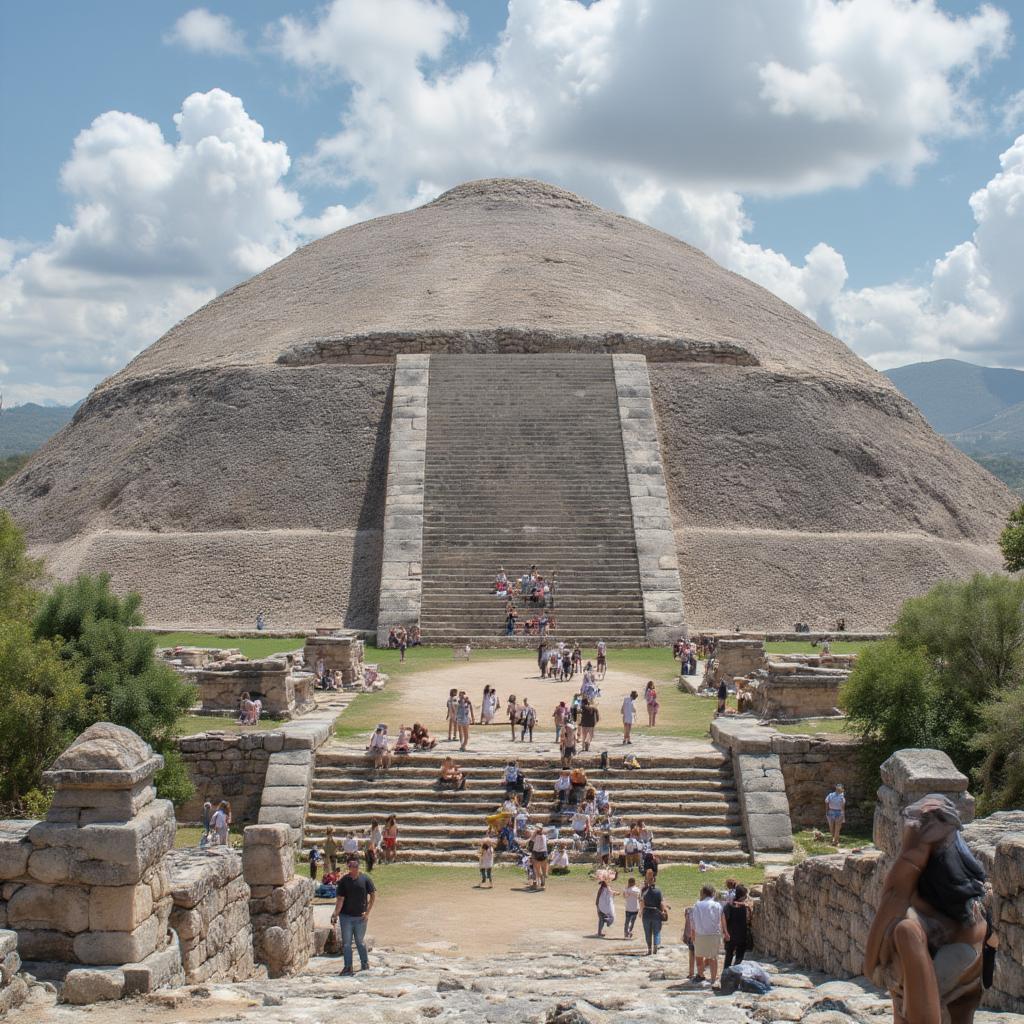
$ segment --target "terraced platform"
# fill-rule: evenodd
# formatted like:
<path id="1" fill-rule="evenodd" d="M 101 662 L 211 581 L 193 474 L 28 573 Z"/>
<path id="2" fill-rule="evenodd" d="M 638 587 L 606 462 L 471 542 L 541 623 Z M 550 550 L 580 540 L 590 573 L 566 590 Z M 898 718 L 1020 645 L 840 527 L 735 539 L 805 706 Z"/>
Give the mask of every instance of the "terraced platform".
<path id="1" fill-rule="evenodd" d="M 619 645 L 641 645 L 647 642 L 636 544 L 612 357 L 558 353 L 541 355 L 430 356 L 423 520 L 422 608 L 420 623 L 426 643 L 503 643 L 505 602 L 492 594 L 492 583 L 500 566 L 513 577 L 535 565 L 543 574 L 557 578 L 554 608 L 558 636 L 591 644 L 600 639 Z M 518 601 L 521 621 L 538 613 L 535 605 Z"/>
<path id="2" fill-rule="evenodd" d="M 374 772 L 365 759 L 349 753 L 323 750 L 317 755 L 313 788 L 306 818 L 304 844 L 322 843 L 327 825 L 333 825 L 338 839 L 354 832 L 364 836 L 371 819 L 396 814 L 400 828 L 399 860 L 418 863 L 475 863 L 479 842 L 486 832 L 484 818 L 503 800 L 502 758 L 461 756 L 458 763 L 469 773 L 466 789 L 459 793 L 437 787 L 436 778 L 445 751 L 415 755 L 384 772 Z M 721 864 L 742 863 L 749 861 L 730 760 L 716 751 L 686 756 L 645 758 L 641 769 L 630 771 L 614 767 L 602 773 L 595 758 L 582 761 L 592 783 L 606 786 L 611 797 L 614 817 L 630 821 L 642 818 L 655 835 L 655 848 L 662 863 L 695 863 L 701 859 Z M 548 760 L 520 758 L 520 766 L 535 789 L 530 811 L 535 820 L 562 826 L 568 838 L 568 818 L 560 816 L 551 791 L 559 770 Z M 591 861 L 594 854 L 579 854 L 577 860 Z M 615 835 L 621 845 L 621 831 Z"/>

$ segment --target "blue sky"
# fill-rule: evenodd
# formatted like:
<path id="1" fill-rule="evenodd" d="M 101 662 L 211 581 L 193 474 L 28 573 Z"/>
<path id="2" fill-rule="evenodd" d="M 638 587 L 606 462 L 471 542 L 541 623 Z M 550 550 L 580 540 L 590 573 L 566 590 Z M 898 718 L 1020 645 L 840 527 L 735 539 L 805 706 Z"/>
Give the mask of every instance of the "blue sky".
<path id="1" fill-rule="evenodd" d="M 1023 366 L 1024 299 L 1017 270 L 1024 255 L 1024 4 L 910 0 L 725 0 L 716 6 L 693 0 L 466 0 L 332 0 L 330 4 L 65 2 L 0 6 L 0 385 L 10 400 L 75 400 L 201 302 L 314 237 L 368 216 L 409 207 L 466 178 L 506 174 L 545 177 L 689 241 L 803 309 L 879 367 L 949 355 L 999 365 Z M 231 202 L 211 201 L 213 179 L 233 181 Z"/>

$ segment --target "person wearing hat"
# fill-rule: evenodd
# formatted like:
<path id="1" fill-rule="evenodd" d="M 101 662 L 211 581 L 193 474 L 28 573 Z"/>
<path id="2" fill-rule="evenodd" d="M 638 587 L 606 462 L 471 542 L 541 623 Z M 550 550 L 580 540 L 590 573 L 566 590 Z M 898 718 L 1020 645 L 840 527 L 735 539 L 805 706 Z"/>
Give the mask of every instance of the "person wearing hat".
<path id="1" fill-rule="evenodd" d="M 825 798 L 826 818 L 831 836 L 832 844 L 838 848 L 840 841 L 840 835 L 845 818 L 845 806 L 846 800 L 844 786 L 838 782 Z"/>
<path id="2" fill-rule="evenodd" d="M 361 969 L 365 971 L 369 968 L 368 956 L 365 944 L 365 935 L 369 916 L 375 902 L 376 888 L 369 876 L 361 872 L 359 860 L 358 856 L 347 859 L 348 872 L 338 880 L 336 904 L 331 919 L 332 926 L 340 923 L 342 952 L 344 968 L 341 975 L 353 975 L 353 964 L 352 945 L 354 940 L 360 959 Z"/>

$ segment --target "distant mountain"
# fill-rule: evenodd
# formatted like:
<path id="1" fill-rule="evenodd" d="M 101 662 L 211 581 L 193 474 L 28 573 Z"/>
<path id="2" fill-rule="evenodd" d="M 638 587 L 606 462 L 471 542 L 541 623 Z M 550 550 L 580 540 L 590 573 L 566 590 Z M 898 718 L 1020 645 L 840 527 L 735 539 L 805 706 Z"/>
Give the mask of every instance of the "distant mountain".
<path id="1" fill-rule="evenodd" d="M 1024 370 L 983 367 L 957 360 L 945 359 L 913 364 L 886 371 L 887 376 L 921 411 L 935 430 L 946 435 L 979 427 L 1008 408 L 1024 402 Z"/>
<path id="2" fill-rule="evenodd" d="M 983 367 L 957 360 L 946 359 L 909 365 L 887 371 L 889 378 L 919 409 L 932 426 L 952 443 L 972 457 L 1016 492 L 1024 497 L 1024 370 Z"/>
<path id="3" fill-rule="evenodd" d="M 70 421 L 81 402 L 73 406 L 44 406 L 32 403 L 0 410 L 0 459 L 33 451 L 45 442 Z"/>

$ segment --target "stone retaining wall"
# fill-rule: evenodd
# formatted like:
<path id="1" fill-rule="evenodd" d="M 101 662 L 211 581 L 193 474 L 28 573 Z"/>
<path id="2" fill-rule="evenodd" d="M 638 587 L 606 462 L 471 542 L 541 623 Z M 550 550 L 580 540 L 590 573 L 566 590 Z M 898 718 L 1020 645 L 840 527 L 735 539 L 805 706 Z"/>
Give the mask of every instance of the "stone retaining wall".
<path id="1" fill-rule="evenodd" d="M 474 331 L 379 332 L 341 337 L 319 337 L 292 347 L 277 357 L 280 365 L 301 366 L 335 363 L 363 364 L 394 361 L 397 357 L 413 354 L 544 354 L 554 352 L 573 352 L 583 354 L 618 353 L 640 353 L 652 362 L 692 362 L 744 366 L 759 365 L 757 358 L 735 342 L 645 336 L 617 332 L 597 335 L 575 334 L 568 336 L 545 331 L 500 328 Z"/>
<path id="2" fill-rule="evenodd" d="M 846 794 L 846 824 L 860 827 L 870 823 L 872 811 L 867 802 L 871 795 L 869 788 L 864 784 L 859 756 L 860 746 L 858 740 L 806 735 L 773 733 L 771 749 L 779 755 L 792 822 L 795 828 L 825 828 L 824 796 L 837 783 L 843 783 Z"/>
<path id="3" fill-rule="evenodd" d="M 757 952 L 846 978 L 862 974 L 866 941 L 886 873 L 899 847 L 901 810 L 929 792 L 945 793 L 957 804 L 966 827 L 963 834 L 969 846 L 986 864 L 993 890 L 993 915 L 1001 941 L 994 987 L 986 992 L 984 1004 L 994 1009 L 1024 1011 L 1024 812 L 994 816 L 972 825 L 973 801 L 966 789 L 967 780 L 941 751 L 906 750 L 895 753 L 881 768 L 882 780 L 875 809 L 874 848 L 809 859 L 766 879 L 752 922 Z"/>
<path id="4" fill-rule="evenodd" d="M 247 693 L 254 699 L 259 698 L 263 703 L 263 712 L 273 718 L 287 718 L 310 699 L 310 692 L 296 694 L 295 680 L 291 673 L 291 658 L 283 655 L 269 658 L 252 660 L 242 658 L 211 664 L 194 673 L 194 682 L 198 686 L 203 710 L 210 713 L 237 714 L 242 694 Z"/>
<path id="5" fill-rule="evenodd" d="M 180 939 L 182 964 L 187 984 L 209 981 L 241 981 L 252 977 L 255 972 L 252 928 L 249 910 L 250 888 L 243 876 L 242 855 L 223 846 L 204 850 L 194 849 L 173 850 L 167 858 L 173 904 L 170 923 Z"/>
<path id="6" fill-rule="evenodd" d="M 315 885 L 311 879 L 294 875 L 294 847 L 289 827 L 282 825 L 262 825 L 247 828 L 244 834 L 243 859 L 244 878 L 252 890 L 249 904 L 255 960 L 266 965 L 270 977 L 277 977 L 294 973 L 304 967 L 313 953 L 314 942 L 313 897 Z"/>
<path id="7" fill-rule="evenodd" d="M 210 800 L 215 806 L 222 798 L 231 802 L 234 823 L 249 824 L 257 821 L 269 760 L 272 753 L 284 749 L 283 732 L 275 731 L 232 734 L 217 731 L 179 738 L 177 747 L 195 788 L 194 796 L 177 810 L 181 822 L 201 822 L 203 801 Z"/>

